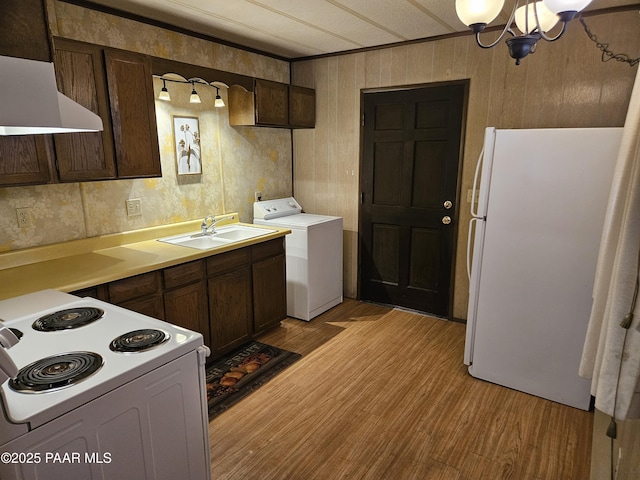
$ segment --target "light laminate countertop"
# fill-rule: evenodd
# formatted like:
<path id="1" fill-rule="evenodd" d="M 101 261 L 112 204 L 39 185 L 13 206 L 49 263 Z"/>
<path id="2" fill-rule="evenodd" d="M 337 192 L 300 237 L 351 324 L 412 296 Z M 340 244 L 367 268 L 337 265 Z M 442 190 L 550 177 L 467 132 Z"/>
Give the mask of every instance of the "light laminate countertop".
<path id="1" fill-rule="evenodd" d="M 0 254 L 0 300 L 46 289 L 53 289 L 65 292 L 70 292 L 199 259 L 278 238 L 290 233 L 288 229 L 255 225 L 271 231 L 265 235 L 207 250 L 201 250 L 159 242 L 158 238 L 199 231 L 202 220 L 192 221 L 97 237 L 7 252 Z M 219 221 L 219 225 L 239 223 L 232 221 Z"/>

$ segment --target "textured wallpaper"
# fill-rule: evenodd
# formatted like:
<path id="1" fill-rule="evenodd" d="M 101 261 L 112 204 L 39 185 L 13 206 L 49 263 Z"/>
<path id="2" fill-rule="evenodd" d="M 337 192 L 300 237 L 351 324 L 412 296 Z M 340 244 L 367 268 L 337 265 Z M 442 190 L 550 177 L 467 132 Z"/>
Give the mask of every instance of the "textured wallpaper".
<path id="1" fill-rule="evenodd" d="M 204 86 L 197 88 L 203 102 L 195 107 L 187 101 L 191 90 L 189 85 L 170 83 L 171 103 L 156 100 L 156 114 L 163 176 L 159 178 L 0 188 L 0 252 L 195 219 L 208 215 L 238 211 L 243 222 L 251 222 L 254 191 L 260 190 L 266 199 L 292 195 L 292 163 L 291 130 L 283 129 L 229 126 L 227 108 L 212 108 L 216 89 Z M 49 1 L 53 35 L 199 64 L 217 69 L 288 83 L 289 63 L 224 46 L 64 3 Z M 198 117 L 202 164 L 201 173 L 196 175 L 178 175 L 174 145 L 173 116 Z M 33 227 L 18 228 L 15 209 L 21 207 L 31 207 Z M 126 217 L 125 201 L 132 198 L 141 198 L 142 215 Z M 156 99 L 163 83 L 156 79 L 154 85 Z M 226 91 L 221 89 L 220 94 L 226 103 Z"/>

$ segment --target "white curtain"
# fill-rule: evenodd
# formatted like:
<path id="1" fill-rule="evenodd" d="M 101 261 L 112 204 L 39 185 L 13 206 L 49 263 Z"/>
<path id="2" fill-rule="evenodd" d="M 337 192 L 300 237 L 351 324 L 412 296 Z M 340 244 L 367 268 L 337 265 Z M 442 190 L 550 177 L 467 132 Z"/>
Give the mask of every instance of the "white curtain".
<path id="1" fill-rule="evenodd" d="M 628 330 L 619 325 L 631 310 L 639 272 L 638 260 L 640 247 L 640 72 L 639 68 L 632 94 L 615 171 L 602 238 L 594 288 L 594 301 L 580 367 L 580 375 L 592 379 L 591 392 L 596 398 L 596 408 L 617 419 L 640 418 L 640 315 L 639 300 L 635 306 L 633 322 Z M 585 184 L 585 195 L 589 187 Z"/>

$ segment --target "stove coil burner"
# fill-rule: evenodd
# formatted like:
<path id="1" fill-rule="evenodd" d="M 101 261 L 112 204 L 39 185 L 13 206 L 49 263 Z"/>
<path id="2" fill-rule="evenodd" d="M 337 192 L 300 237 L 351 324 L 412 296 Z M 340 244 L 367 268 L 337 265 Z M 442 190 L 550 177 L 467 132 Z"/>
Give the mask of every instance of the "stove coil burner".
<path id="1" fill-rule="evenodd" d="M 19 370 L 17 376 L 9 381 L 9 386 L 16 391 L 27 393 L 36 393 L 56 390 L 68 387 L 88 377 L 102 367 L 103 363 L 102 357 L 96 353 L 80 351 L 54 355 L 36 361 Z"/>
<path id="2" fill-rule="evenodd" d="M 57 311 L 39 318 L 33 323 L 32 327 L 36 330 L 44 332 L 58 331 L 62 330 L 71 329 L 83 326 L 93 322 L 101 318 L 104 314 L 103 309 L 92 307 L 78 307 Z"/>
<path id="3" fill-rule="evenodd" d="M 129 332 L 118 337 L 113 340 L 110 345 L 110 350 L 117 352 L 140 352 L 157 346 L 165 342 L 169 339 L 169 335 L 160 330 L 152 329 L 142 329 Z"/>

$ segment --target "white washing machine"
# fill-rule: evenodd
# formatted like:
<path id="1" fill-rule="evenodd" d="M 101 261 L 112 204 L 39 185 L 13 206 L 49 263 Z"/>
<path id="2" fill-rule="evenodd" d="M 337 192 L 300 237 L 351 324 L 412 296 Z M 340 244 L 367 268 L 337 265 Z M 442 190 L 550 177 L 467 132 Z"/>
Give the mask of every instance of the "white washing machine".
<path id="1" fill-rule="evenodd" d="M 307 321 L 343 302 L 343 222 L 341 217 L 310 214 L 302 213 L 302 208 L 293 197 L 254 202 L 254 223 L 290 229 L 292 233 L 285 236 L 286 252 L 287 312 L 288 316 Z"/>

